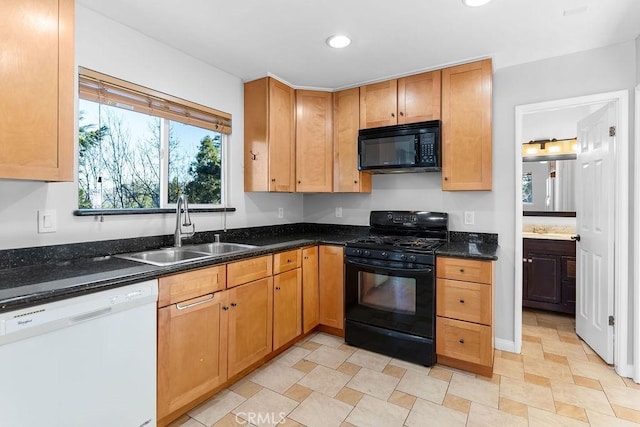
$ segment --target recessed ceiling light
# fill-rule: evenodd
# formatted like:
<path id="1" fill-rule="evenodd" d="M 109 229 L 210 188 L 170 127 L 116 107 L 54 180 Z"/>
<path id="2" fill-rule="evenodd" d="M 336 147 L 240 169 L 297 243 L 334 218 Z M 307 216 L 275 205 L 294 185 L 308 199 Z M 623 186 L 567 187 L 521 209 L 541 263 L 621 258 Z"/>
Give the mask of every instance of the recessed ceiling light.
<path id="1" fill-rule="evenodd" d="M 490 2 L 492 0 L 462 0 L 464 5 L 471 7 L 475 7 L 482 6 Z"/>
<path id="2" fill-rule="evenodd" d="M 344 35 L 337 34 L 329 37 L 326 41 L 326 42 L 330 47 L 335 48 L 343 48 L 347 46 L 351 43 L 351 39 L 348 37 Z"/>

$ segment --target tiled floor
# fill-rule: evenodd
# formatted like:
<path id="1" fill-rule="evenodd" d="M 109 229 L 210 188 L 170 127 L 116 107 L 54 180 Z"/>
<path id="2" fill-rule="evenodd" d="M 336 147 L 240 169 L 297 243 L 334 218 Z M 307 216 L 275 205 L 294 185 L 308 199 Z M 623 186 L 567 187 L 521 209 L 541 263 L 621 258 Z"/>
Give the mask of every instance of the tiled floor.
<path id="1" fill-rule="evenodd" d="M 172 425 L 185 427 L 255 425 L 260 426 L 273 425 L 323 427 L 338 426 L 493 426 L 628 426 L 640 424 L 640 385 L 616 375 L 612 368 L 603 363 L 574 333 L 573 318 L 544 312 L 524 311 L 523 316 L 523 349 L 521 355 L 496 351 L 493 377 L 488 379 L 441 366 L 427 368 L 347 346 L 342 339 L 326 334 L 318 333 L 297 344 L 275 359 L 190 412 Z"/>

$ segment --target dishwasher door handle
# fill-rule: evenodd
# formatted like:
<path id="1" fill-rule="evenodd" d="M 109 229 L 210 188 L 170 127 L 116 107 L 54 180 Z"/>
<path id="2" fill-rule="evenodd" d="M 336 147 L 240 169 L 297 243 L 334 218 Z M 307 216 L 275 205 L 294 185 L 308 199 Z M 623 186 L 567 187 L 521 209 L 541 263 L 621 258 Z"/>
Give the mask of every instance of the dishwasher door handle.
<path id="1" fill-rule="evenodd" d="M 98 317 L 108 314 L 112 311 L 112 307 L 107 307 L 102 309 L 72 317 L 68 318 L 70 323 L 76 323 L 84 321 Z"/>

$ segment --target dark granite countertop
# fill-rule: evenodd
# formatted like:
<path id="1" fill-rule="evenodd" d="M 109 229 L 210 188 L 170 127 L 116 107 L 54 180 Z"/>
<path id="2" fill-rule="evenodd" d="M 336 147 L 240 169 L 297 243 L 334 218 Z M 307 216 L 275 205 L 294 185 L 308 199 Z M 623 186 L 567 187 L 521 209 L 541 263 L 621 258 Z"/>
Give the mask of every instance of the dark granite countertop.
<path id="1" fill-rule="evenodd" d="M 368 233 L 368 227 L 327 224 L 316 224 L 300 223 L 278 226 L 269 226 L 197 233 L 197 238 L 185 242 L 185 244 L 196 244 L 214 241 L 214 235 L 219 233 L 221 241 L 257 245 L 253 249 L 170 266 L 160 267 L 126 260 L 112 256 L 117 254 L 142 251 L 172 246 L 174 236 L 158 236 L 8 250 L 0 251 L 0 312 L 8 311 L 134 283 L 192 269 L 227 263 L 246 258 L 318 244 L 331 244 L 340 245 Z M 497 251 L 497 235 L 450 232 L 450 241 L 436 251 L 438 255 L 495 260 Z"/>

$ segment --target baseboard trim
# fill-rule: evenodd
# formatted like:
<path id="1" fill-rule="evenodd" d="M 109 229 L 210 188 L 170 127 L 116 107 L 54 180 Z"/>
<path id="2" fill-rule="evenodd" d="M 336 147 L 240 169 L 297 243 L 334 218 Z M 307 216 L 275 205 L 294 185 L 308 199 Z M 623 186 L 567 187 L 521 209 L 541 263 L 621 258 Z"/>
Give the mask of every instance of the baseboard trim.
<path id="1" fill-rule="evenodd" d="M 503 339 L 495 338 L 494 341 L 494 348 L 498 350 L 514 353 L 516 352 L 515 350 L 516 346 L 514 341 L 507 340 Z"/>

